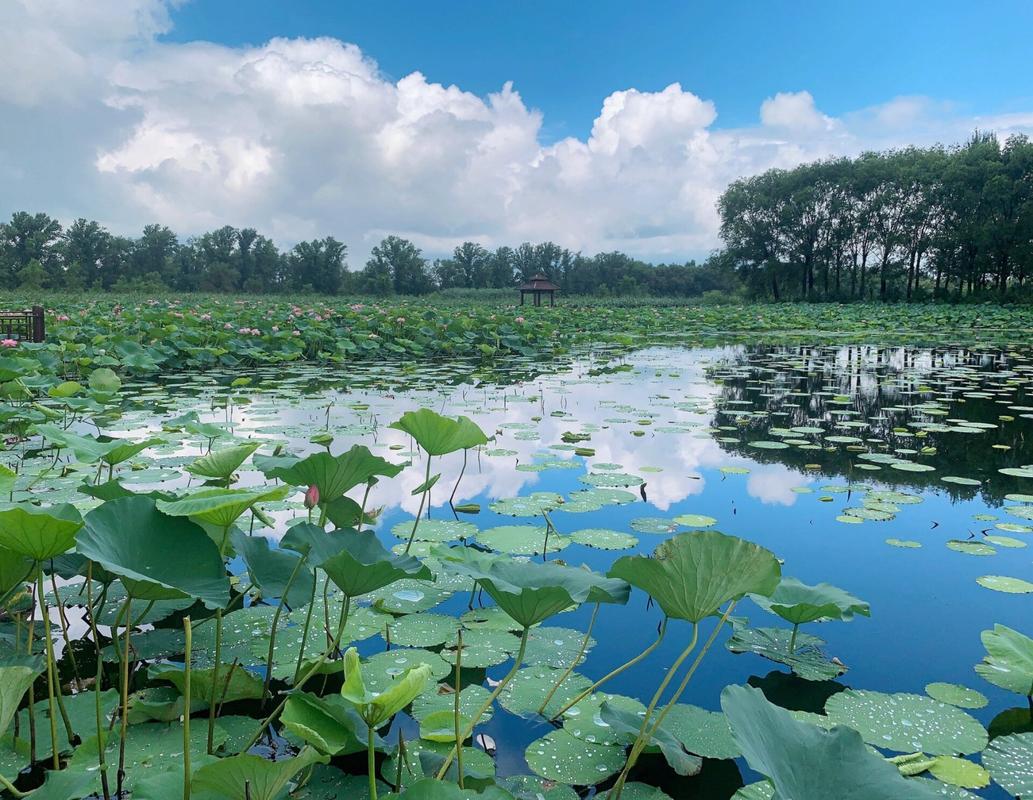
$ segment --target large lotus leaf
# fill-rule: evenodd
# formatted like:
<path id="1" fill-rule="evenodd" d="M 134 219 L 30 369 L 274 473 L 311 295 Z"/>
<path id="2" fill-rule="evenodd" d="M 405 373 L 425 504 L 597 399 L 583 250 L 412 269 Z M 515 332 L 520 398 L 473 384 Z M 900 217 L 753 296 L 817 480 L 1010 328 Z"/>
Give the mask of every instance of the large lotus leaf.
<path id="1" fill-rule="evenodd" d="M 1033 733 L 1018 733 L 994 739 L 982 755 L 982 760 L 995 782 L 1001 786 L 1011 795 L 1024 798 L 1033 796 Z"/>
<path id="2" fill-rule="evenodd" d="M 625 603 L 628 595 L 628 585 L 622 580 L 604 577 L 587 569 L 570 567 L 552 563 L 519 562 L 486 557 L 471 548 L 456 547 L 449 550 L 435 549 L 435 554 L 450 554 L 446 563 L 451 569 L 476 579 L 502 610 L 524 627 L 530 627 L 563 610 L 587 601 L 596 602 Z"/>
<path id="3" fill-rule="evenodd" d="M 219 701 L 232 702 L 245 699 L 261 699 L 264 694 L 263 681 L 253 673 L 238 665 L 231 670 L 228 665 L 224 664 L 219 668 L 217 676 L 215 668 L 191 670 L 191 693 L 193 698 L 210 698 L 214 687 Z M 171 682 L 181 694 L 185 691 L 186 671 L 178 666 L 161 665 L 149 671 L 148 677 L 153 680 Z"/>
<path id="4" fill-rule="evenodd" d="M 982 631 L 981 638 L 987 653 L 980 664 L 975 665 L 975 671 L 989 682 L 999 687 L 1024 695 L 1033 695 L 1033 639 L 1003 625 L 995 624 L 993 631 Z"/>
<path id="5" fill-rule="evenodd" d="M 70 549 L 74 545 L 77 533 L 84 524 L 76 508 L 68 504 L 43 508 L 26 505 L 20 505 L 0 511 L 0 546 L 33 560 L 40 561 L 55 557 Z"/>
<path id="6" fill-rule="evenodd" d="M 768 777 L 774 785 L 773 800 L 930 800 L 939 796 L 935 788 L 903 778 L 896 767 L 868 750 L 857 732 L 846 727 L 835 727 L 829 730 L 794 719 L 790 713 L 768 702 L 761 691 L 751 687 L 727 686 L 721 694 L 721 704 L 734 736 L 751 768 Z"/>
<path id="7" fill-rule="evenodd" d="M 726 647 L 733 653 L 752 653 L 787 666 L 799 677 L 812 681 L 832 680 L 847 671 L 846 665 L 829 660 L 821 650 L 824 640 L 806 633 L 798 633 L 793 647 L 790 651 L 791 631 L 778 628 L 755 628 L 735 624 L 732 636 L 726 641 Z"/>
<path id="8" fill-rule="evenodd" d="M 117 440 L 105 443 L 106 451 L 102 457 L 102 461 L 113 466 L 121 463 L 136 455 L 149 447 L 165 443 L 162 438 L 149 438 L 139 442 L 126 442 Z"/>
<path id="9" fill-rule="evenodd" d="M 279 543 L 279 547 L 306 555 L 310 566 L 317 567 L 325 561 L 340 552 L 344 544 L 345 537 L 349 535 L 355 531 L 330 531 L 308 522 L 301 522 L 289 527 Z"/>
<path id="10" fill-rule="evenodd" d="M 363 485 L 376 476 L 394 477 L 401 471 L 402 467 L 372 454 L 365 446 L 357 445 L 337 457 L 323 451 L 315 453 L 288 466 L 273 466 L 264 473 L 269 477 L 277 478 L 293 486 L 317 486 L 320 494 L 320 504 L 328 503 L 356 486 Z"/>
<path id="11" fill-rule="evenodd" d="M 650 594 L 668 616 L 696 622 L 716 613 L 724 603 L 747 594 L 770 595 L 777 587 L 780 576 L 780 567 L 774 555 L 764 548 L 739 538 L 716 532 L 707 531 L 681 534 L 665 541 L 657 548 L 652 557 L 628 556 L 618 559 L 607 574 L 620 578 Z"/>
<path id="12" fill-rule="evenodd" d="M 374 591 L 403 578 L 433 579 L 430 570 L 413 556 L 395 555 L 385 549 L 374 533 L 367 531 L 351 533 L 336 534 L 340 539 L 341 546 L 337 553 L 318 565 L 347 597 L 354 597 Z"/>
<path id="13" fill-rule="evenodd" d="M 301 557 L 290 551 L 271 547 L 268 539 L 261 536 L 249 536 L 240 531 L 235 531 L 232 538 L 235 551 L 244 560 L 253 583 L 260 589 L 263 599 L 282 598 L 291 609 L 304 606 L 312 595 L 313 584 L 315 577 L 311 569 L 305 564 L 299 564 Z"/>
<path id="14" fill-rule="evenodd" d="M 826 702 L 825 711 L 832 722 L 848 726 L 858 731 L 868 744 L 903 753 L 922 752 L 934 755 L 953 755 L 979 752 L 987 745 L 987 732 L 980 723 L 964 711 L 922 695 L 903 693 L 891 694 L 862 690 L 848 690 L 832 695 Z"/>
<path id="15" fill-rule="evenodd" d="M 406 432 L 431 456 L 438 456 L 482 445 L 487 443 L 487 437 L 477 424 L 463 415 L 454 420 L 438 414 L 432 410 L 423 408 L 413 412 L 406 412 L 398 421 L 391 423 L 389 427 Z"/>
<path id="16" fill-rule="evenodd" d="M 158 508 L 167 515 L 182 517 L 192 517 L 200 521 L 224 528 L 233 524 L 239 516 L 257 503 L 283 499 L 292 492 L 289 486 L 278 486 L 255 489 L 228 489 L 214 488 L 197 491 L 179 499 L 170 501 L 158 500 Z"/>
<path id="17" fill-rule="evenodd" d="M 249 443 L 233 446 L 209 453 L 184 467 L 185 471 L 197 476 L 215 479 L 227 479 L 252 454 L 261 446 L 261 442 L 249 442 Z"/>
<path id="18" fill-rule="evenodd" d="M 326 763 L 330 759 L 311 748 L 303 748 L 298 755 L 292 758 L 273 761 L 256 755 L 242 754 L 229 757 L 202 766 L 195 772 L 191 781 L 191 790 L 197 792 L 209 792 L 218 797 L 230 800 L 276 800 L 292 778 L 303 769 L 315 763 Z"/>
<path id="19" fill-rule="evenodd" d="M 40 671 L 38 662 L 34 660 L 23 663 L 9 664 L 0 667 L 0 736 L 6 734 L 8 726 L 13 718 L 24 695 Z"/>
<path id="20" fill-rule="evenodd" d="M 828 583 L 808 585 L 792 577 L 783 577 L 775 590 L 769 597 L 759 596 L 751 597 L 756 604 L 794 624 L 801 624 L 824 619 L 851 620 L 855 613 L 870 616 L 869 604 Z"/>
<path id="21" fill-rule="evenodd" d="M 5 547 L 0 547 L 0 598 L 31 577 L 29 572 L 34 568 L 32 559 Z"/>
<path id="22" fill-rule="evenodd" d="M 229 599 L 229 583 L 223 561 L 216 545 L 200 526 L 186 519 L 170 516 L 159 511 L 154 500 L 143 496 L 109 501 L 87 514 L 84 527 L 77 539 L 78 552 L 120 577 L 131 595 L 143 599 L 170 599 L 193 597 L 213 609 L 225 607 Z"/>
<path id="23" fill-rule="evenodd" d="M 370 728 L 377 728 L 411 703 L 426 687 L 431 677 L 432 668 L 426 664 L 420 664 L 407 670 L 394 680 L 387 689 L 379 693 L 369 692 L 363 683 L 360 662 L 357 650 L 353 646 L 345 654 L 345 679 L 341 689 L 341 696 L 353 706 Z"/>
<path id="24" fill-rule="evenodd" d="M 281 721 L 286 728 L 327 755 L 344 755 L 364 751 L 366 747 L 366 725 L 343 697 L 331 695 L 323 697 L 308 693 L 302 692 L 290 695 L 281 716 Z"/>

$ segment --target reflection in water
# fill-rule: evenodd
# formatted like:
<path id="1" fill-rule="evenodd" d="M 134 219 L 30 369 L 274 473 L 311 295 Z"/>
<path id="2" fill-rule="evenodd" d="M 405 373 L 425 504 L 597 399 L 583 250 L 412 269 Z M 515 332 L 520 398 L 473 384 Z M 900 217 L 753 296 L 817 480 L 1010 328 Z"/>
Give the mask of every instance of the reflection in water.
<path id="1" fill-rule="evenodd" d="M 521 358 L 488 372 L 473 364 L 363 364 L 339 373 L 303 366 L 249 373 L 250 387 L 229 388 L 237 373 L 175 376 L 159 384 L 140 382 L 134 403 L 105 433 L 143 437 L 189 411 L 239 437 L 254 437 L 298 456 L 321 449 L 311 438 L 329 432 L 334 454 L 361 443 L 385 458 L 414 465 L 374 488 L 369 504 L 384 508 L 376 530 L 393 545 L 392 527 L 415 514 L 420 499 L 411 493 L 423 480 L 422 456 L 406 435 L 386 425 L 418 406 L 472 417 L 494 440 L 471 457 L 455 500 L 480 504 L 480 513 L 462 517 L 481 529 L 536 520 L 507 518 L 489 509 L 492 501 L 545 490 L 569 500 L 590 476 L 610 473 L 633 477 L 631 502 L 576 513 L 561 506 L 551 516 L 562 536 L 593 527 L 635 534 L 639 543 L 622 552 L 648 553 L 671 531 L 685 531 L 672 520 L 682 514 L 712 516 L 721 531 L 756 541 L 784 559 L 784 572 L 810 583 L 828 581 L 871 603 L 873 618 L 814 627 L 832 655 L 851 668 L 836 684 L 802 684 L 754 655 L 734 655 L 718 645 L 709 653 L 684 700 L 716 711 L 723 686 L 750 681 L 789 707 L 818 711 L 826 694 L 847 686 L 920 693 L 931 680 L 976 685 L 972 667 L 982 655 L 979 633 L 997 623 L 1028 631 L 1028 596 L 993 593 L 975 582 L 988 573 L 1030 578 L 1028 520 L 1015 516 L 1016 494 L 1033 492 L 1033 480 L 997 471 L 1033 463 L 1030 385 L 1033 363 L 1026 351 L 846 346 L 653 348 L 615 357 L 605 350 L 579 353 L 545 366 Z M 661 615 L 636 591 L 627 607 L 607 607 L 592 632 L 597 643 L 580 671 L 595 680 L 652 642 Z M 142 470 L 120 472 L 132 489 L 182 486 L 184 480 L 174 470 L 208 448 L 208 439 L 175 429 Z M 674 797 L 727 798 L 744 780 L 734 762 L 708 762 L 697 778 L 677 779 L 647 759 L 642 765 Z M 611 683 L 611 692 L 640 697 L 657 683 L 686 642 L 687 626 L 674 624 L 662 647 Z M 543 734 L 542 723 L 499 713 L 484 729 L 500 746 L 497 763 L 502 774 L 524 772 L 523 747 Z M 460 453 L 433 462 L 442 475 L 431 496 L 431 518 L 450 518 L 447 500 L 463 466 Z M 558 556 L 605 572 L 618 554 L 571 543 Z M 981 558 L 945 546 L 952 541 L 1004 534 L 1012 539 Z M 271 509 L 276 524 L 255 532 L 278 539 L 290 518 L 305 516 L 299 495 Z M 1000 689 L 979 682 L 991 705 L 973 713 L 985 724 L 1015 701 Z M 735 611 L 759 626 L 782 624 L 746 600 Z M 590 608 L 559 616 L 549 624 L 585 630 Z M 433 609 L 459 614 L 471 599 L 464 591 Z M 361 643 L 365 653 L 387 646 L 378 636 Z M 73 491 L 83 476 L 74 475 L 53 491 Z M 265 482 L 253 471 L 240 474 L 241 484 Z M 415 594 L 394 600 L 416 604 Z"/>

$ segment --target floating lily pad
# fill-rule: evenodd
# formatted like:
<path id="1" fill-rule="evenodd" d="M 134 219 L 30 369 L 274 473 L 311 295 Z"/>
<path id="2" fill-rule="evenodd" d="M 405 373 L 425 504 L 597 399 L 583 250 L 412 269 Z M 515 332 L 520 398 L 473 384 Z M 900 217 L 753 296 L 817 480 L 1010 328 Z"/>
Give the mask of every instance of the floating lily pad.
<path id="1" fill-rule="evenodd" d="M 977 709 L 985 707 L 989 701 L 983 694 L 975 690 L 956 684 L 936 682 L 928 684 L 925 688 L 926 693 L 935 700 L 961 708 L 972 709 Z"/>
<path id="2" fill-rule="evenodd" d="M 566 670 L 540 665 L 521 668 L 506 686 L 499 698 L 499 703 L 508 711 L 519 716 L 529 716 L 536 715 L 541 704 L 547 694 Z M 583 691 L 591 686 L 592 682 L 578 673 L 572 672 L 564 679 L 546 707 L 544 714 L 547 718 L 555 714 L 561 708 Z"/>
<path id="3" fill-rule="evenodd" d="M 466 668 L 484 668 L 503 663 L 509 659 L 519 646 L 519 638 L 510 632 L 482 628 L 464 632 L 463 641 L 462 666 Z M 456 660 L 456 643 L 454 639 L 441 650 L 440 656 L 449 663 L 454 664 Z"/>
<path id="4" fill-rule="evenodd" d="M 558 552 L 570 545 L 570 539 L 552 532 L 548 532 L 548 542 L 546 543 L 547 528 L 529 525 L 507 525 L 487 529 L 479 532 L 476 538 L 484 546 L 505 553 L 527 555 L 541 554 L 546 547 L 549 553 Z"/>
<path id="5" fill-rule="evenodd" d="M 669 712 L 663 724 L 682 744 L 688 752 L 705 758 L 724 759 L 738 758 L 741 754 L 741 750 L 734 740 L 724 714 L 720 712 L 712 712 L 694 705 L 676 704 Z"/>
<path id="6" fill-rule="evenodd" d="M 641 533 L 663 535 L 675 533 L 679 530 L 679 524 L 672 519 L 661 518 L 657 517 L 643 517 L 634 519 L 630 523 L 630 527 L 634 530 Z"/>
<path id="7" fill-rule="evenodd" d="M 415 541 L 440 542 L 449 542 L 454 540 L 472 538 L 477 532 L 477 526 L 471 523 L 453 520 L 420 520 L 415 535 Z M 413 530 L 414 520 L 409 519 L 395 524 L 391 530 L 392 534 L 398 538 L 408 540 Z"/>
<path id="8" fill-rule="evenodd" d="M 362 663 L 362 679 L 368 691 L 375 694 L 386 691 L 396 679 L 405 674 L 408 670 L 421 664 L 430 666 L 433 678 L 439 680 L 447 676 L 453 669 L 440 655 L 426 650 L 401 648 L 378 653 L 371 656 Z"/>
<path id="9" fill-rule="evenodd" d="M 923 547 L 920 542 L 912 540 L 904 540 L 896 538 L 886 538 L 886 544 L 900 548 L 906 548 L 915 549 Z"/>
<path id="10" fill-rule="evenodd" d="M 851 727 L 858 731 L 868 744 L 904 753 L 920 751 L 934 755 L 968 754 L 981 751 L 986 745 L 988 735 L 980 723 L 960 709 L 921 695 L 901 693 L 893 694 L 861 690 L 849 690 L 832 695 L 826 703 L 825 712 L 833 722 Z"/>
<path id="11" fill-rule="evenodd" d="M 995 555 L 997 551 L 991 546 L 979 541 L 971 540 L 949 540 L 945 545 L 950 549 L 971 555 L 984 556 L 988 556 Z"/>
<path id="12" fill-rule="evenodd" d="M 444 711 L 450 713 L 454 711 L 454 690 L 443 684 L 439 684 L 437 690 L 426 691 L 420 695 L 413 701 L 411 711 L 413 718 L 421 720 L 430 714 Z M 463 687 L 460 693 L 460 714 L 468 719 L 480 708 L 489 695 L 489 690 L 479 685 L 474 684 Z M 479 720 L 482 725 L 492 716 L 493 711 L 490 707 Z"/>
<path id="13" fill-rule="evenodd" d="M 535 517 L 540 516 L 560 506 L 563 502 L 562 496 L 553 492 L 536 492 L 529 495 L 495 500 L 488 507 L 495 513 L 506 516 L 523 517 Z"/>
<path id="14" fill-rule="evenodd" d="M 993 740 L 982 755 L 983 762 L 995 782 L 1005 789 L 1011 795 L 1024 798 L 1033 794 L 1033 733 L 1020 733 L 999 737 Z"/>
<path id="15" fill-rule="evenodd" d="M 1003 593 L 1018 594 L 1033 593 L 1033 583 L 1022 579 L 1007 576 L 993 575 L 980 576 L 976 579 L 977 583 L 986 588 Z"/>
<path id="16" fill-rule="evenodd" d="M 584 643 L 584 633 L 573 629 L 557 627 L 538 627 L 530 632 L 524 660 L 527 665 L 542 664 L 557 668 L 570 666 Z M 586 655 L 595 644 L 595 639 L 589 639 Z"/>
<path id="17" fill-rule="evenodd" d="M 459 624 L 455 618 L 446 615 L 423 612 L 404 616 L 387 623 L 392 644 L 408 647 L 431 647 L 454 642 Z"/>
<path id="18" fill-rule="evenodd" d="M 575 737 L 563 730 L 554 730 L 529 745 L 524 753 L 529 769 L 546 779 L 577 785 L 593 785 L 602 781 L 614 774 L 624 765 L 625 748 L 615 745 L 593 744 Z"/>
<path id="19" fill-rule="evenodd" d="M 832 680 L 847 671 L 847 666 L 833 662 L 826 657 L 821 648 L 825 643 L 823 639 L 798 631 L 794 649 L 790 652 L 789 645 L 792 631 L 780 628 L 754 628 L 739 625 L 725 644 L 732 653 L 752 653 L 787 666 L 797 675 L 805 680 L 818 681 Z"/>
<path id="20" fill-rule="evenodd" d="M 618 550 L 629 549 L 638 545 L 638 539 L 630 534 L 608 529 L 593 528 L 574 531 L 569 537 L 572 542 L 603 550 Z"/>
<path id="21" fill-rule="evenodd" d="M 693 527 L 698 528 L 711 526 L 717 523 L 717 519 L 709 516 L 698 514 L 684 514 L 675 517 L 673 521 L 678 524 L 688 527 Z"/>

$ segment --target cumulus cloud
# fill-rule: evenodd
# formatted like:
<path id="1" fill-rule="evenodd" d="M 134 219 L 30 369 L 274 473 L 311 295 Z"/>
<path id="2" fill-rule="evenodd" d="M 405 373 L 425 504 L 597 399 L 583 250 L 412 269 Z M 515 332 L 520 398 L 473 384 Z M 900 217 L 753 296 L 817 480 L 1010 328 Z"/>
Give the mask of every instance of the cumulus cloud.
<path id="1" fill-rule="evenodd" d="M 156 38 L 170 27 L 169 2 L 155 0 L 12 0 L 0 6 L 0 162 L 0 214 L 23 208 L 50 211 L 63 218 L 90 216 L 125 234 L 158 220 L 187 235 L 224 224 L 253 225 L 285 244 L 330 233 L 349 243 L 355 267 L 383 235 L 397 232 L 437 255 L 468 238 L 490 246 L 546 239 L 589 252 L 618 248 L 653 260 L 699 257 L 718 244 L 715 200 L 730 180 L 772 167 L 877 147 L 962 139 L 975 127 L 1012 132 L 1033 130 L 1033 114 L 974 119 L 925 98 L 891 98 L 885 105 L 837 117 L 828 116 L 807 91 L 779 93 L 760 104 L 760 125 L 735 129 L 718 127 L 716 104 L 675 82 L 655 93 L 620 87 L 603 99 L 589 136 L 542 143 L 542 118 L 509 82 L 485 97 L 430 81 L 418 71 L 395 81 L 383 75 L 371 55 L 335 38 L 275 39 L 257 46 L 229 47 L 205 42 L 167 43 Z"/>

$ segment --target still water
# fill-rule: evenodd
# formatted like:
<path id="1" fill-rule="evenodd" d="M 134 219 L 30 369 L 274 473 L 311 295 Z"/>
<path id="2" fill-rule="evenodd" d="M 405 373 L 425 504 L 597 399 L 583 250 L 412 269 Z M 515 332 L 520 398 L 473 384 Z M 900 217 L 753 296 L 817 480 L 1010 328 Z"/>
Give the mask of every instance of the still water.
<path id="1" fill-rule="evenodd" d="M 805 626 L 804 631 L 825 639 L 824 653 L 848 669 L 834 681 L 805 681 L 771 660 L 727 651 L 724 630 L 681 701 L 718 711 L 720 690 L 727 684 L 751 682 L 787 708 L 821 712 L 826 697 L 846 687 L 921 694 L 930 682 L 960 683 L 986 694 L 989 705 L 969 712 L 987 726 L 1001 712 L 1026 702 L 983 681 L 972 669 L 984 653 L 979 633 L 999 623 L 1030 634 L 1030 594 L 995 591 L 976 582 L 985 575 L 1033 580 L 1033 478 L 1024 474 L 1033 463 L 1033 360 L 1029 351 L 851 346 L 653 347 L 617 357 L 605 352 L 585 353 L 546 367 L 525 358 L 487 373 L 471 365 L 370 364 L 339 375 L 308 367 L 254 373 L 252 386 L 227 390 L 232 375 L 181 376 L 135 386 L 136 400 L 111 434 L 137 436 L 190 411 L 240 437 L 260 437 L 297 455 L 320 449 L 308 439 L 327 431 L 334 454 L 358 443 L 395 462 L 412 459 L 412 467 L 373 488 L 368 507 L 382 509 L 375 529 L 388 546 L 398 545 L 418 508 L 424 458 L 406 435 L 386 425 L 422 405 L 447 415 L 469 415 L 494 440 L 464 463 L 461 453 L 434 460 L 433 471 L 442 474 L 430 497 L 430 520 L 460 520 L 477 526 L 471 540 L 525 557 L 583 563 L 603 572 L 621 555 L 650 552 L 665 536 L 706 526 L 762 544 L 783 560 L 783 575 L 836 585 L 871 604 L 871 618 Z M 593 629 L 594 644 L 577 672 L 595 680 L 654 641 L 662 614 L 635 590 L 627 607 L 603 606 Z M 756 778 L 741 761 L 707 761 L 700 777 L 679 778 L 648 757 L 642 767 L 674 797 L 724 798 Z M 524 748 L 549 730 L 546 722 L 499 712 L 481 729 L 494 740 L 499 774 L 525 773 Z M 687 640 L 688 624 L 674 622 L 661 648 L 610 683 L 606 691 L 647 699 Z M 208 442 L 171 437 L 146 468 L 127 475 L 127 486 L 168 488 L 182 483 L 174 468 L 200 453 Z M 460 614 L 471 600 L 469 590 L 426 594 L 414 589 L 392 599 L 392 610 Z M 541 555 L 543 516 L 513 516 L 511 499 L 552 492 L 550 517 L 555 529 L 549 553 Z M 290 519 L 305 514 L 297 498 L 269 509 L 277 523 L 255 532 L 277 540 Z M 588 606 L 547 621 L 550 628 L 585 630 L 592 610 Z M 757 626 L 787 626 L 746 600 L 734 612 Z M 453 515 L 448 502 L 454 486 L 454 504 L 479 504 L 480 513 Z M 361 643 L 365 655 L 384 650 L 387 642 L 378 634 Z M 707 516 L 693 527 L 673 522 L 681 515 Z M 496 680 L 510 667 L 504 663 L 486 670 Z M 244 473 L 242 484 L 264 482 L 259 473 Z M 594 528 L 623 535 L 577 534 Z M 531 526 L 520 531 L 492 531 L 512 525 Z M 558 632 L 557 646 L 574 636 Z M 998 788 L 980 796 L 1005 797 Z M 433 545 L 417 543 L 418 556 Z"/>

